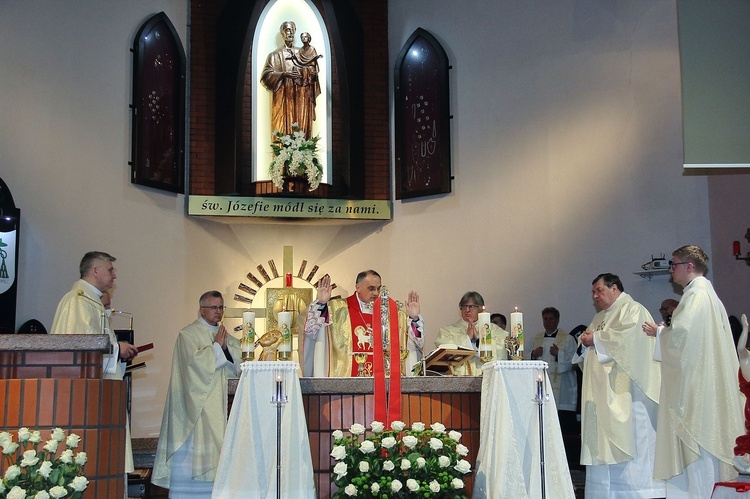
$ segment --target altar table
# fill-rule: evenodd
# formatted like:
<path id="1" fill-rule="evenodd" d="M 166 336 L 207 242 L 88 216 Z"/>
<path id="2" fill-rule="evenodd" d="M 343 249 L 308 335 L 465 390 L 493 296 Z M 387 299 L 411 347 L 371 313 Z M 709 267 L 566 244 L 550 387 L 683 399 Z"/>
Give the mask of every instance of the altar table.
<path id="1" fill-rule="evenodd" d="M 515 499 L 541 498 L 540 436 L 538 411 L 539 405 L 535 400 L 538 375 L 542 376 L 549 398 L 543 405 L 543 426 L 546 496 L 550 498 L 575 498 L 554 399 L 546 371 L 547 363 L 542 361 L 496 361 L 484 365 L 481 404 L 480 435 L 480 446 L 477 459 L 473 498 L 500 498 L 511 497 Z"/>
<path id="2" fill-rule="evenodd" d="M 281 498 L 315 498 L 312 463 L 303 403 L 297 371 L 299 367 L 296 362 L 246 362 L 241 365 L 242 372 L 236 389 L 223 444 L 213 491 L 212 498 L 275 498 L 277 494 L 277 404 L 271 401 L 276 392 L 276 377 L 281 373 L 284 379 L 283 387 L 289 401 L 282 406 L 281 479 Z"/>

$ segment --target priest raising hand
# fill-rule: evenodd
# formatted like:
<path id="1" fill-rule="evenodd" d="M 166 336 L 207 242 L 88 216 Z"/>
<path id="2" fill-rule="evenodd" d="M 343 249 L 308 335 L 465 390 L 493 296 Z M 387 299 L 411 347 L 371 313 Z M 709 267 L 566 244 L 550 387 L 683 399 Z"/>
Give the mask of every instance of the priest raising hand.
<path id="1" fill-rule="evenodd" d="M 304 328 L 303 365 L 303 376 L 347 377 L 361 375 L 372 376 L 373 356 L 373 304 L 381 293 L 381 276 L 375 270 L 367 270 L 359 273 L 355 281 L 355 292 L 346 299 L 339 298 L 331 299 L 332 286 L 330 276 L 326 275 L 318 282 L 316 300 L 310 304 Z M 399 305 L 398 322 L 401 349 L 409 352 L 401 372 L 406 374 L 419 361 L 424 342 L 424 324 L 420 314 L 419 295 L 411 290 L 405 306 Z M 365 358 L 364 362 L 357 362 L 353 353 L 358 353 L 360 358 Z"/>

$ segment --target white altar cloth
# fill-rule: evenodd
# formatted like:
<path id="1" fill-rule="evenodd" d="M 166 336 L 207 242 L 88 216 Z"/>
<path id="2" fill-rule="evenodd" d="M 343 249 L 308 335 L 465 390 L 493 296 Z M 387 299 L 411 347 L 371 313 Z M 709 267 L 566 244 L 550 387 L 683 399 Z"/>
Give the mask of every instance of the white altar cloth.
<path id="1" fill-rule="evenodd" d="M 297 371 L 300 366 L 295 362 L 263 362 L 255 361 L 242 363 L 242 371 L 231 410 L 219 462 L 212 498 L 276 498 L 277 491 L 277 404 L 270 401 L 276 393 L 276 375 L 281 372 L 284 377 L 284 389 L 289 401 L 282 405 L 281 484 L 281 498 L 315 499 L 312 462 L 302 398 Z"/>
<path id="2" fill-rule="evenodd" d="M 575 498 L 554 399 L 546 371 L 548 363 L 541 361 L 496 361 L 484 364 L 480 422 L 480 447 L 478 451 L 473 498 L 511 498 L 516 499 L 541 498 L 541 479 L 538 404 L 535 400 L 537 376 L 542 373 L 549 398 L 543 405 L 546 498 Z"/>

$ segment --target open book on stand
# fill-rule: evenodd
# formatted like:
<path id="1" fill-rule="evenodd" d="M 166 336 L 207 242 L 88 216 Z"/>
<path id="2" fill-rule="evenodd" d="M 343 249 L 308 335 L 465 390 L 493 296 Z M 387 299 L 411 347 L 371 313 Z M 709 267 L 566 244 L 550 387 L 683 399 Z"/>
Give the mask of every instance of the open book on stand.
<path id="1" fill-rule="evenodd" d="M 471 358 L 478 353 L 473 349 L 453 344 L 443 344 L 425 357 L 422 362 L 418 363 L 413 370 L 414 376 L 421 376 L 423 367 L 426 371 L 427 375 L 455 375 L 454 369 L 459 366 L 470 361 Z"/>

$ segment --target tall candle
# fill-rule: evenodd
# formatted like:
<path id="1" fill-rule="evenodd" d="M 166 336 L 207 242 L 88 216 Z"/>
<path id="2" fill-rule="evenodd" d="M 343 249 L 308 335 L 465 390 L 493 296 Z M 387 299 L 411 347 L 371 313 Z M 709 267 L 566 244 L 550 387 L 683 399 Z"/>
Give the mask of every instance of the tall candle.
<path id="1" fill-rule="evenodd" d="M 278 347 L 278 352 L 291 352 L 292 348 L 291 337 L 291 326 L 292 312 L 283 311 L 278 313 L 278 318 L 277 320 L 279 329 L 283 336 L 283 340 Z"/>
<path id="2" fill-rule="evenodd" d="M 479 350 L 492 350 L 491 340 L 491 336 L 489 343 L 486 336 L 489 331 L 490 317 L 491 314 L 486 312 L 480 312 L 478 315 L 478 319 L 476 325 L 476 329 L 479 334 Z"/>
<path id="3" fill-rule="evenodd" d="M 245 340 L 241 342 L 243 352 L 250 352 L 255 341 L 254 337 L 255 333 L 254 325 L 255 321 L 255 313 L 250 311 L 245 311 L 242 315 L 243 324 L 242 335 L 242 339 Z"/>
<path id="4" fill-rule="evenodd" d="M 510 320 L 511 328 L 511 337 L 522 337 L 523 333 L 523 315 L 519 310 L 518 312 L 518 307 L 515 307 L 515 311 L 510 314 L 511 316 Z"/>

